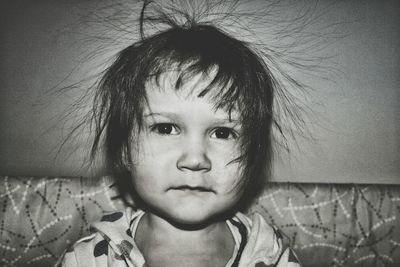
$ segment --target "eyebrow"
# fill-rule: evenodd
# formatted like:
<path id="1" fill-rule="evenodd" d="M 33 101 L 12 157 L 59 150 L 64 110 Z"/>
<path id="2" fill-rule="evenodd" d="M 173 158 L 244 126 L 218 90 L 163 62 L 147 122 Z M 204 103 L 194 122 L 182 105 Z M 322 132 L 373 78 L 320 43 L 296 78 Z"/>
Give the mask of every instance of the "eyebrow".
<path id="1" fill-rule="evenodd" d="M 150 112 L 152 113 L 147 113 L 142 116 L 145 118 L 157 116 L 160 116 L 175 119 L 179 119 L 179 116 L 174 113 L 170 112 Z M 239 119 L 233 118 L 230 115 L 229 118 L 216 118 L 216 121 L 223 122 L 228 122 L 239 123 L 240 121 Z"/>
<path id="2" fill-rule="evenodd" d="M 146 118 L 148 117 L 159 116 L 161 116 L 171 118 L 178 118 L 178 115 L 174 114 L 176 113 L 168 112 L 150 112 L 152 113 L 147 113 L 142 116 Z"/>

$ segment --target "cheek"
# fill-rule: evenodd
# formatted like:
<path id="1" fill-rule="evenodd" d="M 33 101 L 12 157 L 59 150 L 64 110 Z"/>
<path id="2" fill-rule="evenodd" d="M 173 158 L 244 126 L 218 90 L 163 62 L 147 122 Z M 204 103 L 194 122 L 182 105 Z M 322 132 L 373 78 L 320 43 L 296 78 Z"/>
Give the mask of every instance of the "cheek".
<path id="1" fill-rule="evenodd" d="M 171 150 L 169 150 L 160 145 L 155 142 L 151 142 L 147 139 L 140 139 L 142 140 L 139 146 L 132 148 L 131 154 L 132 162 L 131 172 L 133 178 L 133 182 L 136 188 L 142 188 L 146 187 L 151 189 L 152 187 L 156 187 L 161 184 L 164 179 L 161 179 L 167 174 L 166 170 L 167 166 L 171 166 L 171 155 L 167 152 Z"/>
<path id="2" fill-rule="evenodd" d="M 131 152 L 132 160 L 139 163 L 143 163 L 148 162 L 154 165 L 160 163 L 159 159 L 165 158 L 169 158 L 167 157 L 172 155 L 170 154 L 175 151 L 179 148 L 181 144 L 176 140 L 166 140 L 162 138 L 155 136 L 151 136 L 143 134 L 138 140 L 137 145 L 133 147 Z"/>
<path id="3" fill-rule="evenodd" d="M 131 169 L 132 177 L 132 181 L 134 186 L 138 193 L 141 192 L 145 192 L 152 188 L 153 185 L 154 187 L 154 182 L 152 178 L 152 176 L 147 173 L 146 168 L 142 168 L 142 166 L 138 166 L 136 163 Z"/>
<path id="4" fill-rule="evenodd" d="M 216 186 L 220 189 L 220 192 L 224 192 L 226 194 L 240 194 L 241 192 L 240 188 L 241 180 L 241 169 L 239 163 L 235 162 L 228 164 L 229 163 L 225 160 L 223 165 L 215 167 L 213 177 L 215 178 L 215 182 Z"/>
<path id="5" fill-rule="evenodd" d="M 239 168 L 239 164 L 235 161 L 240 157 L 240 145 L 235 142 L 211 142 L 208 153 L 213 162 L 215 166 L 218 166 L 218 169 L 222 168 L 231 173 L 238 172 Z"/>
<path id="6" fill-rule="evenodd" d="M 235 163 L 228 164 L 239 157 L 240 157 L 240 145 L 235 142 L 221 142 L 211 140 L 208 146 L 208 155 L 218 164 L 222 164 L 230 168 L 231 166 L 229 165 L 235 165 Z"/>

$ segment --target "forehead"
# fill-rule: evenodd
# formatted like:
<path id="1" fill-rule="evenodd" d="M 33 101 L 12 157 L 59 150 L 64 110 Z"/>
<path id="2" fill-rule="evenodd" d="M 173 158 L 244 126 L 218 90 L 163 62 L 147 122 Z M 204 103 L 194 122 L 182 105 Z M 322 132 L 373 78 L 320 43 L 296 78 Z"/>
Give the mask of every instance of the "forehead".
<path id="1" fill-rule="evenodd" d="M 215 75 L 215 69 L 207 73 L 206 72 L 193 75 L 181 81 L 181 72 L 176 70 L 171 70 L 162 73 L 158 76 L 148 80 L 146 83 L 146 90 L 147 104 L 145 111 L 150 109 L 152 111 L 161 109 L 174 110 L 184 110 L 189 108 L 192 112 L 208 110 L 211 112 L 227 117 L 238 118 L 238 113 L 237 108 L 234 107 L 229 110 L 226 108 L 217 108 L 219 99 L 223 95 L 225 88 L 216 85 L 208 88 Z M 200 96 L 205 89 L 211 89 L 204 95 Z"/>
<path id="2" fill-rule="evenodd" d="M 203 90 L 209 85 L 213 77 L 209 74 L 205 73 L 199 73 L 192 75 L 191 74 L 189 79 L 183 79 L 183 72 L 176 69 L 171 69 L 149 79 L 146 83 L 146 93 L 149 94 L 153 93 L 154 91 L 158 91 L 164 93 L 176 92 L 187 97 L 196 97 Z"/>

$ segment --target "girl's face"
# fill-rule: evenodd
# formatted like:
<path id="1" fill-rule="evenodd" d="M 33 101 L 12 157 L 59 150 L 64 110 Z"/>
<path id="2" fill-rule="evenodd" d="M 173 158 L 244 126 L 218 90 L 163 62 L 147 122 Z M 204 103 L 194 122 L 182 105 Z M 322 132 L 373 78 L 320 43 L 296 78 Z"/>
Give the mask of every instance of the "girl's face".
<path id="1" fill-rule="evenodd" d="M 197 96 L 209 81 L 209 78 L 195 77 L 189 81 L 179 90 L 175 90 L 171 73 L 167 73 L 161 76 L 159 87 L 155 82 L 148 82 L 146 87 L 148 100 L 148 106 L 144 111 L 143 128 L 136 138 L 138 144 L 133 146 L 131 154 L 133 161 L 132 167 L 133 183 L 137 192 L 145 203 L 154 211 L 165 219 L 174 223 L 193 225 L 205 223 L 213 216 L 229 210 L 238 200 L 241 196 L 241 191 L 236 185 L 240 178 L 239 162 L 230 162 L 239 156 L 240 146 L 239 142 L 241 131 L 238 114 L 233 111 L 230 115 L 225 110 L 215 110 L 210 99 L 212 92 L 201 98 Z"/>

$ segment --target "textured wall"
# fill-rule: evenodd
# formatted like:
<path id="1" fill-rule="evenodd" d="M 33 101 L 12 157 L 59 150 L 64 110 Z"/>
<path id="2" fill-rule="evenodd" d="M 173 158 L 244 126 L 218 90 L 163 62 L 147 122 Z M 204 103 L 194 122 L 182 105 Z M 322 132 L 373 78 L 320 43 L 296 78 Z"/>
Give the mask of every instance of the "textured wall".
<path id="1" fill-rule="evenodd" d="M 308 105 L 317 116 L 310 116 L 308 122 L 314 141 L 298 139 L 298 147 L 290 155 L 280 154 L 276 161 L 275 180 L 372 183 L 400 183 L 400 113 L 399 108 L 400 30 L 397 24 L 400 13 L 400 5 L 395 1 L 370 1 L 342 1 L 338 4 L 329 5 L 331 1 L 319 1 L 332 9 L 321 19 L 331 23 L 343 22 L 335 28 L 344 33 L 344 37 L 336 40 L 329 47 L 329 54 L 337 54 L 335 68 L 340 69 L 328 74 L 331 81 L 317 79 L 308 81 L 314 89 L 310 94 Z M 58 147 L 68 132 L 71 121 L 61 121 L 62 110 L 75 100 L 76 94 L 53 94 L 50 90 L 63 80 L 67 83 L 74 81 L 71 77 L 64 80 L 77 64 L 78 59 L 85 49 L 75 42 L 76 35 L 66 33 L 70 24 L 76 22 L 78 10 L 84 13 L 97 5 L 91 1 L 3 1 L 0 13 L 1 27 L 0 58 L 0 163 L 0 175 L 86 175 L 87 171 L 81 168 L 84 145 L 70 146 L 58 153 Z M 83 77 L 90 71 L 83 69 L 77 74 Z"/>

